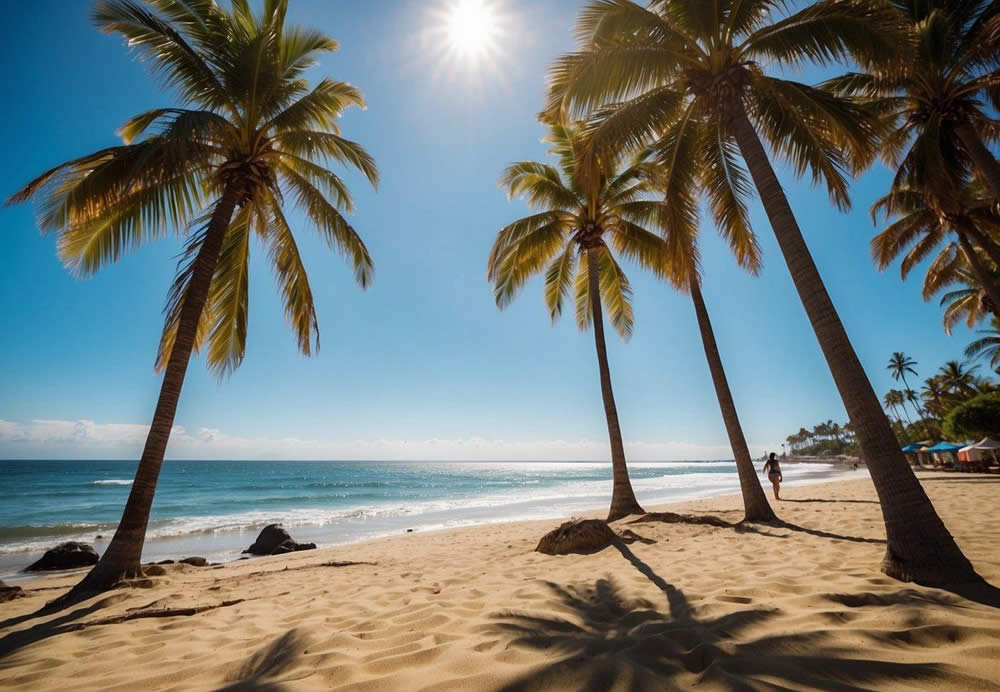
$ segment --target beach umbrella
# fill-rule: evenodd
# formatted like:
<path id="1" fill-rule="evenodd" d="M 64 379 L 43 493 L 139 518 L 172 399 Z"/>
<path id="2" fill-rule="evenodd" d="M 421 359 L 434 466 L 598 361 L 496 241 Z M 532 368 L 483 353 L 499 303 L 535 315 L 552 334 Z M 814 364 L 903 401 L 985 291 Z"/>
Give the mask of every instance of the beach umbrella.
<path id="1" fill-rule="evenodd" d="M 961 444 L 952 443 L 945 441 L 941 441 L 933 446 L 922 450 L 929 453 L 956 452 L 962 449 L 965 445 Z"/>
<path id="2" fill-rule="evenodd" d="M 991 455 L 993 459 L 997 459 L 1000 452 L 1000 442 L 987 437 L 980 441 L 962 448 L 958 454 L 960 460 L 969 462 L 981 460 Z"/>

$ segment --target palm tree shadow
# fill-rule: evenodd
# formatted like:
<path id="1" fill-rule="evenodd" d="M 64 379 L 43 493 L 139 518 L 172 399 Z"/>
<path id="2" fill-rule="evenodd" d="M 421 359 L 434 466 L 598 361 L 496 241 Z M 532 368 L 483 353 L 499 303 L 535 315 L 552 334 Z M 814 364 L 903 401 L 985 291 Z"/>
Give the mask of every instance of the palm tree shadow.
<path id="1" fill-rule="evenodd" d="M 819 537 L 853 542 L 873 544 L 885 544 L 887 540 L 883 539 L 869 538 L 835 533 L 801 526 L 790 522 L 779 519 L 768 523 L 768 525 L 787 529 L 793 531 L 800 532 Z"/>
<path id="2" fill-rule="evenodd" d="M 104 607 L 104 603 L 99 601 L 86 607 L 77 609 L 52 619 L 41 622 L 29 628 L 11 632 L 0 638 L 0 660 L 23 648 L 57 635 L 80 628 L 78 623 L 73 622 L 87 616 Z M 44 608 L 38 611 L 6 620 L 0 623 L 0 629 L 12 627 L 37 617 L 53 614 Z"/>
<path id="3" fill-rule="evenodd" d="M 846 503 L 869 504 L 881 504 L 877 501 L 867 500 L 844 500 L 836 499 L 814 498 L 791 499 L 787 498 L 784 498 L 779 502 L 784 503 Z"/>
<path id="4" fill-rule="evenodd" d="M 760 526 L 765 526 L 790 530 L 830 539 L 864 543 L 885 544 L 885 539 L 869 538 L 840 534 L 804 527 L 780 519 L 767 522 L 754 522 L 742 521 L 734 523 L 717 516 L 709 514 L 681 514 L 670 512 L 653 512 L 644 515 L 629 522 L 630 524 L 654 522 L 663 523 L 678 523 L 694 525 L 703 525 L 731 529 L 739 533 L 750 533 L 775 538 L 787 538 L 788 534 L 779 534 L 763 530 Z"/>
<path id="5" fill-rule="evenodd" d="M 742 521 L 734 523 L 715 515 L 707 514 L 682 514 L 670 512 L 651 512 L 628 522 L 629 524 L 648 523 L 654 522 L 658 523 L 700 525 L 731 529 L 739 533 L 750 533 L 775 538 L 784 538 L 788 536 L 765 531 L 751 523 Z"/>
<path id="6" fill-rule="evenodd" d="M 859 659 L 857 650 L 844 650 L 824 642 L 830 637 L 826 630 L 739 640 L 748 628 L 780 616 L 775 609 L 750 608 L 713 618 L 699 618 L 683 592 L 663 579 L 621 542 L 614 543 L 621 555 L 666 595 L 667 613 L 645 599 L 629 599 L 611 578 L 597 580 L 593 585 L 566 585 L 546 582 L 561 609 L 569 612 L 570 618 L 509 612 L 498 615 L 495 631 L 509 638 L 509 645 L 553 652 L 559 659 L 542 665 L 502 688 L 511 691 L 541 690 L 556 686 L 592 691 L 609 689 L 660 690 L 707 682 L 722 689 L 783 688 L 782 680 L 797 686 L 847 690 L 868 689 L 882 681 L 898 682 L 943 676 L 945 667 L 937 664 L 904 663 Z"/>
<path id="7" fill-rule="evenodd" d="M 292 629 L 253 654 L 230 679 L 235 678 L 235 682 L 219 689 L 218 692 L 278 692 L 286 687 L 273 679 L 290 669 L 306 645 L 305 638 L 297 629 Z"/>

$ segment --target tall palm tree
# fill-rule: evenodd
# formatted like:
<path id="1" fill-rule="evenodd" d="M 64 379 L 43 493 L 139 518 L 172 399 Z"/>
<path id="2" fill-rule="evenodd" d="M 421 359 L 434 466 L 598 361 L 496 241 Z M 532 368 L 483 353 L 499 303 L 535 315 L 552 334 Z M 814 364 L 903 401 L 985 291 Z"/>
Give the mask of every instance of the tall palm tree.
<path id="1" fill-rule="evenodd" d="M 918 397 L 915 391 L 911 389 L 906 378 L 907 373 L 911 374 L 916 377 L 918 374 L 915 367 L 918 363 L 901 352 L 894 352 L 890 358 L 887 367 L 893 377 L 897 381 L 902 381 L 904 385 L 904 397 L 913 407 L 918 417 L 925 429 L 925 433 L 928 432 L 925 418 L 925 414 L 922 408 Z"/>
<path id="2" fill-rule="evenodd" d="M 919 364 L 914 360 L 902 352 L 894 352 L 891 356 L 889 361 L 887 367 L 894 380 L 903 382 L 905 387 L 909 389 L 909 385 L 906 379 L 906 374 L 908 373 L 914 376 L 918 375 L 915 366 Z"/>
<path id="3" fill-rule="evenodd" d="M 902 393 L 898 390 L 892 389 L 887 392 L 883 399 L 883 403 L 887 410 L 891 410 L 897 420 L 904 431 L 904 437 L 905 435 L 905 425 L 903 425 L 901 416 L 898 407 L 902 405 L 904 400 Z"/>
<path id="4" fill-rule="evenodd" d="M 965 355 L 969 360 L 981 358 L 988 359 L 990 367 L 1000 373 L 1000 319 L 994 319 L 992 325 L 992 329 L 978 331 L 982 336 L 973 341 L 966 349 Z"/>
<path id="5" fill-rule="evenodd" d="M 39 197 L 42 230 L 57 232 L 60 258 L 76 274 L 89 275 L 142 243 L 165 236 L 172 229 L 186 234 L 185 249 L 170 294 L 158 359 L 164 375 L 153 419 L 121 522 L 101 560 L 69 596 L 105 589 L 124 577 L 141 575 L 140 559 L 153 496 L 192 350 L 205 349 L 209 367 L 223 375 L 237 367 L 244 356 L 248 305 L 247 264 L 252 233 L 266 246 L 288 317 L 303 354 L 318 348 L 318 329 L 312 294 L 292 230 L 283 212 L 283 200 L 290 195 L 331 247 L 345 254 L 363 288 L 373 279 L 373 264 L 362 241 L 340 212 L 351 209 L 351 199 L 343 180 L 326 167 L 331 160 L 357 167 L 375 185 L 378 176 L 373 159 L 357 144 L 341 137 L 335 121 L 347 106 L 364 105 L 359 91 L 349 84 L 323 79 L 311 89 L 303 76 L 318 54 L 336 49 L 336 42 L 317 31 L 285 25 L 287 0 L 266 0 L 262 13 L 253 13 L 246 0 L 233 0 L 230 12 L 210 1 L 156 0 L 108 0 L 96 3 L 92 19 L 104 32 L 120 34 L 180 98 L 180 106 L 159 108 L 133 117 L 121 130 L 124 143 L 63 164 L 41 175 L 10 199 L 11 203 Z"/>
<path id="6" fill-rule="evenodd" d="M 886 69 L 876 69 L 866 73 L 852 73 L 836 78 L 827 84 L 838 91 L 878 98 L 896 128 L 884 141 L 885 157 L 898 167 L 896 184 L 911 186 L 933 195 L 943 210 L 948 211 L 971 173 L 985 180 L 995 198 L 1000 197 L 1000 166 L 988 148 L 1000 135 L 996 122 L 987 114 L 984 100 L 996 108 L 1000 103 L 1000 51 L 1000 32 L 996 31 L 1000 6 L 992 0 L 891 0 L 910 36 L 897 44 L 901 59 Z"/>
<path id="7" fill-rule="evenodd" d="M 952 407 L 948 390 L 942 380 L 941 376 L 936 375 L 927 379 L 921 391 L 921 396 L 925 403 L 925 408 L 934 415 L 939 423 L 945 417 Z"/>
<path id="8" fill-rule="evenodd" d="M 700 150 L 708 152 L 709 164 L 698 169 L 694 158 L 672 157 L 666 162 L 652 150 L 641 153 L 657 170 L 655 178 L 672 212 L 666 218 L 665 239 L 677 255 L 688 254 L 683 263 L 675 262 L 670 280 L 674 287 L 689 294 L 692 298 L 703 346 L 740 480 L 746 521 L 770 521 L 776 518 L 767 500 L 754 467 L 725 371 L 701 288 L 703 279 L 698 250 L 699 212 L 697 203 L 672 204 L 679 189 L 685 192 L 685 202 L 692 202 L 696 193 L 690 187 L 695 186 L 706 199 L 713 219 L 740 266 L 755 276 L 759 271 L 761 262 L 759 246 L 750 226 L 747 209 L 741 197 L 748 185 L 745 172 L 731 161 L 731 153 L 724 144 L 713 140 L 711 123 L 707 120 L 696 125 L 699 131 L 695 137 Z"/>
<path id="9" fill-rule="evenodd" d="M 893 577 L 930 584 L 980 580 L 941 521 L 900 450 L 890 426 L 828 294 L 760 138 L 762 134 L 799 175 L 810 171 L 815 182 L 825 182 L 835 205 L 848 206 L 846 171 L 863 169 L 873 161 L 884 122 L 872 109 L 859 102 L 766 73 L 771 66 L 809 61 L 824 64 L 852 56 L 864 65 L 893 61 L 905 36 L 899 29 L 898 14 L 881 3 L 858 0 L 822 0 L 788 16 L 781 14 L 788 4 L 774 0 L 651 0 L 648 9 L 628 0 L 594 0 L 583 10 L 578 23 L 579 50 L 558 60 L 551 72 L 547 113 L 565 112 L 590 119 L 588 151 L 598 156 L 624 148 L 649 146 L 660 162 L 695 156 L 699 166 L 708 165 L 711 154 L 696 147 L 697 127 L 706 120 L 712 124 L 719 165 L 729 168 L 739 153 L 746 164 L 849 415 L 883 507 L 888 541 L 882 569 Z M 672 208 L 690 208 L 696 187 L 677 185 L 670 198 Z"/>
<path id="10" fill-rule="evenodd" d="M 873 221 L 881 214 L 899 217 L 885 229 L 874 237 L 871 244 L 873 258 L 879 270 L 884 270 L 899 256 L 905 254 L 901 264 L 901 274 L 904 280 L 912 268 L 928 257 L 949 237 L 956 237 L 962 251 L 961 259 L 971 270 L 993 305 L 1000 305 L 1000 284 L 996 280 L 992 265 L 1000 266 L 1000 253 L 993 263 L 980 255 L 979 248 L 988 246 L 989 242 L 977 242 L 976 237 L 990 237 L 1000 232 L 1000 219 L 994 202 L 983 197 L 980 189 L 975 186 L 966 186 L 959 195 L 960 201 L 955 203 L 953 213 L 934 211 L 925 194 L 912 187 L 897 187 L 877 201 L 872 208 Z M 924 284 L 925 297 L 939 272 L 958 261 L 953 248 L 949 243 L 939 254 L 929 269 Z"/>
<path id="11" fill-rule="evenodd" d="M 704 349 L 709 366 L 724 422 L 736 462 L 744 504 L 745 521 L 772 521 L 776 517 L 765 496 L 752 461 L 725 372 L 707 309 L 701 291 L 700 278 L 694 277 L 690 279 L 689 288 L 695 310 Z"/>
<path id="12" fill-rule="evenodd" d="M 907 397 L 903 391 L 892 389 L 887 393 L 886 398 L 888 401 L 890 398 L 894 405 L 898 406 L 902 412 L 903 416 L 901 417 L 897 414 L 902 423 L 902 417 L 905 417 L 907 426 L 912 426 L 913 423 L 906 408 Z"/>
<path id="13" fill-rule="evenodd" d="M 630 284 L 613 251 L 662 277 L 669 275 L 670 248 L 659 235 L 667 205 L 648 198 L 652 188 L 641 164 L 623 166 L 621 160 L 607 159 L 601 162 L 581 159 L 579 127 L 552 122 L 548 139 L 560 167 L 533 161 L 516 162 L 507 168 L 500 182 L 511 198 L 522 197 L 540 212 L 515 221 L 498 232 L 488 259 L 488 278 L 494 285 L 496 303 L 502 309 L 509 305 L 529 278 L 544 271 L 545 283 L 544 297 L 553 321 L 561 315 L 566 297 L 572 291 L 578 327 L 585 329 L 593 324 L 600 379 L 611 449 L 613 473 L 613 489 L 608 521 L 643 512 L 631 486 L 612 386 L 604 330 L 604 311 L 606 307 L 610 322 L 624 339 L 630 336 L 633 325 Z M 585 165 L 600 169 L 589 175 L 581 175 Z"/>
<path id="14" fill-rule="evenodd" d="M 975 376 L 976 366 L 969 366 L 954 360 L 945 363 L 939 370 L 939 376 L 943 385 L 957 395 L 965 397 L 971 397 L 976 393 L 975 388 L 976 381 Z"/>

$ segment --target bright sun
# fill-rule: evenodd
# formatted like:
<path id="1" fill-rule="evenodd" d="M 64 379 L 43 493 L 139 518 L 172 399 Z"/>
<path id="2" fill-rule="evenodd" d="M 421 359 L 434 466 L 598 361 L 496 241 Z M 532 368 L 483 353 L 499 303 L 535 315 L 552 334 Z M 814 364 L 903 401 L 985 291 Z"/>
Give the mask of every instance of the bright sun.
<path id="1" fill-rule="evenodd" d="M 497 32 L 497 18 L 491 6 L 483 0 L 455 0 L 455 4 L 450 9 L 447 16 L 447 35 L 453 51 L 464 57 L 471 58 L 480 57 L 490 52 Z"/>

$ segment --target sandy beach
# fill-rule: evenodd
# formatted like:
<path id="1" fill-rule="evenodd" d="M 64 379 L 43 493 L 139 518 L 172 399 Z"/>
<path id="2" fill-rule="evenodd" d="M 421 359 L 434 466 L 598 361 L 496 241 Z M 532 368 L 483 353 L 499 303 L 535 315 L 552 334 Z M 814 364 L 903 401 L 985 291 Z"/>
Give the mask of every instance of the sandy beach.
<path id="1" fill-rule="evenodd" d="M 881 515 L 870 480 L 851 480 L 788 489 L 777 509 L 785 524 L 745 527 L 688 523 L 616 523 L 616 530 L 631 529 L 639 540 L 590 555 L 551 557 L 533 552 L 539 537 L 558 521 L 521 522 L 401 536 L 332 549 L 204 567 L 169 565 L 137 584 L 92 599 L 60 613 L 32 619 L 31 614 L 78 578 L 72 574 L 24 582 L 28 596 L 0 605 L 0 688 L 13 690 L 156 689 L 294 690 L 299 689 L 411 690 L 580 689 L 655 690 L 699 685 L 709 689 L 997 689 L 1000 667 L 1000 599 L 987 589 L 964 595 L 893 581 L 876 571 L 884 548 Z M 941 515 L 985 579 L 1000 583 L 1000 530 L 995 517 L 1000 477 L 925 472 L 919 476 Z M 739 497 L 724 497 L 657 508 L 736 523 L 741 517 Z M 165 608 L 193 608 L 196 614 L 124 619 Z"/>

